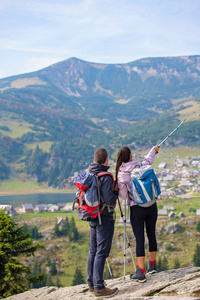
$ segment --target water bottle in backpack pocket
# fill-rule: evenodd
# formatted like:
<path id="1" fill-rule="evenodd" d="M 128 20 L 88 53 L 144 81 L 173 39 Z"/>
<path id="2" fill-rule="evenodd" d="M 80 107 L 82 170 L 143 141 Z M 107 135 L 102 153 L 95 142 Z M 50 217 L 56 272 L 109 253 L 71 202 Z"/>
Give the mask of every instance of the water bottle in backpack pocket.
<path id="1" fill-rule="evenodd" d="M 153 169 L 151 165 L 146 165 L 139 168 L 135 168 L 131 173 L 131 187 L 133 198 L 133 199 L 137 205 L 145 207 L 148 207 L 155 203 L 157 198 L 161 194 L 159 182 Z"/>

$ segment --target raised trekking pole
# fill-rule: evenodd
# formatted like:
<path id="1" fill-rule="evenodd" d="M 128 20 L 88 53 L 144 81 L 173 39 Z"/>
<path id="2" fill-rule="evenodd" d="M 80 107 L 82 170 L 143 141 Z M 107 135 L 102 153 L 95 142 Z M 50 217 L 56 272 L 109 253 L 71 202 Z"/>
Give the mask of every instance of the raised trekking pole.
<path id="1" fill-rule="evenodd" d="M 112 274 L 112 273 L 107 257 L 106 260 L 108 268 L 110 275 L 111 279 L 113 279 Z"/>
<path id="2" fill-rule="evenodd" d="M 170 134 L 158 144 L 159 147 L 174 133 L 185 121 L 187 119 L 184 119 Z"/>

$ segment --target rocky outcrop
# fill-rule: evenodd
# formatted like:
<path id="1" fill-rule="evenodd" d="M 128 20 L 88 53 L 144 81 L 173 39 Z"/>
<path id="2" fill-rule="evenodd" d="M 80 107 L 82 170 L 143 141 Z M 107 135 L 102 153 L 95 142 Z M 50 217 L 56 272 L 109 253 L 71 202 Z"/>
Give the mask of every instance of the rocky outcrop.
<path id="1" fill-rule="evenodd" d="M 148 300 L 152 299 L 165 300 L 171 300 L 175 299 L 179 300 L 200 299 L 200 267 L 186 267 L 188 268 L 183 268 L 165 271 L 150 275 L 147 274 L 147 283 L 140 283 L 130 280 L 128 276 L 120 278 L 111 280 L 107 280 L 108 288 L 119 287 L 119 293 L 112 299 L 119 300 Z M 38 289 L 34 289 L 21 294 L 20 294 L 6 298 L 8 300 L 70 300 L 91 300 L 96 298 L 93 295 L 89 294 L 87 285 L 79 285 L 77 286 L 60 288 L 54 287 L 46 287 Z"/>

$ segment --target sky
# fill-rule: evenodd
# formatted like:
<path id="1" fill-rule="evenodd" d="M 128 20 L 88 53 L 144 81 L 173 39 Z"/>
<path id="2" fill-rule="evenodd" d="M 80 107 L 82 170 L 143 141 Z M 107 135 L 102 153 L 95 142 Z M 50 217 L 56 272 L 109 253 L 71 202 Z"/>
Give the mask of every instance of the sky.
<path id="1" fill-rule="evenodd" d="M 200 0 L 84 0 L 0 0 L 0 78 L 36 71 L 71 57 L 75 57 L 87 61 L 101 63 L 127 63 L 139 59 L 147 57 L 184 56 L 193 55 L 200 55 Z"/>

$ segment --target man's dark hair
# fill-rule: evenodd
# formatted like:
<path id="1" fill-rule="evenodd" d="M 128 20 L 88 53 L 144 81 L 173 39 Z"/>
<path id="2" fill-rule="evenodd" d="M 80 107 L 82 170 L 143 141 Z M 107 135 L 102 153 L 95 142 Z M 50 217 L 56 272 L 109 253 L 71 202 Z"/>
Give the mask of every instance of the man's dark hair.
<path id="1" fill-rule="evenodd" d="M 94 154 L 94 161 L 99 164 L 104 164 L 108 155 L 107 150 L 105 148 L 101 148 L 97 150 L 96 150 Z"/>

